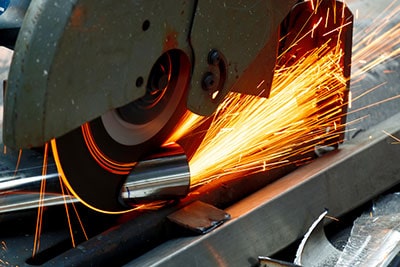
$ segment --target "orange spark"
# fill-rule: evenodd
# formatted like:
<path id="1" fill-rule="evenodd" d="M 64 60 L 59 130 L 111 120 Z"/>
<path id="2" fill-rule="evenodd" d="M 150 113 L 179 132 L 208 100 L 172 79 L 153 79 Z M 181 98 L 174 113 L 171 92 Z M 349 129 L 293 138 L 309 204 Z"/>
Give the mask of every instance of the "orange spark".
<path id="1" fill-rule="evenodd" d="M 384 130 L 382 132 L 390 137 L 396 141 L 396 142 L 391 143 L 393 144 L 400 144 L 400 138 L 397 137 L 391 134 Z"/>
<path id="2" fill-rule="evenodd" d="M 44 201 L 46 186 L 46 179 L 45 179 L 47 172 L 48 149 L 48 143 L 46 143 L 44 147 L 43 167 L 42 168 L 42 177 L 39 198 L 38 212 L 37 217 L 35 234 L 34 239 L 34 245 L 32 255 L 33 258 L 37 253 L 39 249 L 40 245 L 40 239 L 42 228 L 42 223 L 44 208 L 44 204 L 43 206 Z"/>
<path id="3" fill-rule="evenodd" d="M 201 124 L 204 119 L 204 118 L 200 116 L 189 111 L 187 111 L 183 116 L 179 125 L 170 138 L 165 142 L 168 143 L 175 142 L 175 141 L 180 139 L 196 128 L 199 124 Z"/>
<path id="4" fill-rule="evenodd" d="M 328 8 L 327 11 L 325 22 L 325 28 L 329 27 L 328 26 L 329 18 L 329 14 L 330 8 Z"/>
<path id="5" fill-rule="evenodd" d="M 217 112 L 204 140 L 190 162 L 192 185 L 197 185 L 212 180 L 229 173 L 239 173 L 264 170 L 273 166 L 286 163 L 287 157 L 306 152 L 295 149 L 301 144 L 308 144 L 311 140 L 316 142 L 322 137 L 333 138 L 331 131 L 340 117 L 341 107 L 336 104 L 334 109 L 320 114 L 319 110 L 339 100 L 341 96 L 340 91 L 346 90 L 346 80 L 342 76 L 342 70 L 339 63 L 342 55 L 334 54 L 327 45 L 316 49 L 307 56 L 299 60 L 297 64 L 276 71 L 270 98 L 268 99 L 231 93 L 221 105 Z M 314 146 L 306 146 L 308 151 Z M 320 106 L 323 101 L 327 102 Z"/>
<path id="6" fill-rule="evenodd" d="M 396 1 L 393 1 L 377 19 L 373 20 L 371 24 L 354 35 L 353 56 L 352 60 L 354 70 L 352 74 L 353 78 L 357 78 L 370 70 L 386 61 L 396 59 L 400 54 L 400 24 L 398 23 L 392 26 L 390 24 L 400 13 L 400 6 L 394 7 L 393 6 Z"/>
<path id="7" fill-rule="evenodd" d="M 348 102 L 348 108 L 351 109 L 352 107 L 353 100 L 352 93 L 350 90 L 349 94 L 348 99 L 349 97 Z"/>
<path id="8" fill-rule="evenodd" d="M 342 30 L 341 29 L 346 27 L 352 24 L 352 22 L 348 22 L 348 23 L 343 24 L 335 29 L 334 29 L 330 31 L 325 33 L 323 36 L 326 36 L 338 31 Z"/>
<path id="9" fill-rule="evenodd" d="M 61 190 L 62 195 L 64 199 L 64 205 L 66 213 L 70 235 L 72 243 L 72 246 L 75 247 L 76 245 L 73 231 L 72 227 L 71 218 L 69 212 L 67 197 L 70 198 L 71 198 L 71 193 L 70 195 L 67 188 L 64 189 L 65 186 L 62 181 L 62 179 L 59 175 L 59 179 Z M 72 206 L 79 222 L 81 228 L 86 240 L 88 240 L 88 237 L 84 227 L 77 210 L 74 203 L 72 203 Z"/>
<path id="10" fill-rule="evenodd" d="M 311 9 L 314 10 L 315 10 L 314 1 L 312 1 L 314 0 L 310 1 Z"/>
<path id="11" fill-rule="evenodd" d="M 16 167 L 14 172 L 14 176 L 16 176 L 18 171 L 22 155 L 22 149 L 19 149 L 18 157 L 17 160 Z"/>
<path id="12" fill-rule="evenodd" d="M 392 101 L 396 99 L 400 99 L 400 95 L 394 95 L 396 96 L 389 97 L 387 98 L 373 103 L 362 107 L 355 110 L 353 110 L 350 112 L 348 112 L 348 114 L 355 113 L 359 112 L 366 109 L 377 106 L 381 104 L 386 103 Z"/>
<path id="13" fill-rule="evenodd" d="M 7 251 L 8 249 L 5 241 L 3 241 L 5 240 L 1 241 L 1 244 L 2 250 Z"/>
<path id="14" fill-rule="evenodd" d="M 270 99 L 260 99 L 253 97 L 230 94 L 216 114 L 215 122 L 211 125 L 207 136 L 190 163 L 192 176 L 192 184 L 196 185 L 215 179 L 228 173 L 235 172 L 240 174 L 242 170 L 249 171 L 257 170 L 258 165 L 264 171 L 275 162 L 283 164 L 285 157 L 296 153 L 294 144 L 304 143 L 316 137 L 309 134 L 324 128 L 328 130 L 326 134 L 319 132 L 319 138 L 332 139 L 329 129 L 338 127 L 338 117 L 341 111 L 340 105 L 336 106 L 336 110 L 328 110 L 319 116 L 315 114 L 317 100 L 314 93 L 326 86 L 326 92 L 336 92 L 336 99 L 331 95 L 319 96 L 326 100 L 330 99 L 326 106 L 333 101 L 345 101 L 345 99 L 340 100 L 346 82 L 339 69 L 339 59 L 341 51 L 332 51 L 321 58 L 316 59 L 315 55 L 320 53 L 313 52 L 303 58 L 292 68 L 277 69 Z M 368 32 L 356 35 L 356 44 L 353 49 L 353 66 L 355 70 L 352 77 L 355 81 L 361 79 L 365 73 L 376 66 L 390 59 L 398 57 L 400 53 L 400 25 L 398 24 L 385 31 L 381 22 L 376 22 Z M 395 96 L 362 108 L 368 108 L 400 97 Z M 374 87 L 363 94 L 352 99 L 353 102 L 378 87 Z M 389 16 L 391 18 L 399 14 L 400 9 L 396 8 Z M 344 23 L 333 31 L 339 31 L 349 23 Z M 297 38 L 292 47 L 305 36 Z M 306 72 L 312 69 L 316 72 L 313 74 Z M 387 27 L 388 16 L 386 16 L 385 23 Z M 351 112 L 359 112 L 359 108 Z M 327 121 L 321 121 L 321 116 Z M 307 92 L 311 93 L 308 97 Z"/>
<path id="15" fill-rule="evenodd" d="M 311 34 L 311 38 L 315 37 L 314 36 L 314 33 L 315 29 L 319 26 L 323 19 L 321 16 L 317 23 L 314 24 L 312 28 Z"/>

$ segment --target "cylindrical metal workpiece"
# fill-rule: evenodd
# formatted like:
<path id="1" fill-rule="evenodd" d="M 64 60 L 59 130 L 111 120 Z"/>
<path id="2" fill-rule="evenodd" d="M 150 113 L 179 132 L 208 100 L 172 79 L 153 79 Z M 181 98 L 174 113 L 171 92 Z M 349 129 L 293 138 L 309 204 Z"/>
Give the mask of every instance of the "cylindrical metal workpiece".
<path id="1" fill-rule="evenodd" d="M 134 204 L 158 200 L 164 200 L 181 198 L 188 194 L 190 187 L 190 172 L 187 158 L 182 148 L 176 144 L 171 144 L 161 148 L 159 152 L 146 159 L 140 161 L 129 175 L 126 182 L 123 187 L 121 193 L 121 197 L 126 204 Z"/>
<path id="2" fill-rule="evenodd" d="M 158 152 L 143 160 L 139 161 L 127 179 L 121 190 L 120 198 L 124 205 L 130 205 L 150 202 L 156 200 L 169 200 L 184 197 L 188 194 L 190 187 L 190 176 L 187 158 L 182 148 L 176 144 L 172 144 L 161 148 Z M 13 171 L 0 172 L 0 213 L 4 213 L 19 210 L 26 210 L 38 207 L 42 180 L 46 179 L 46 192 L 43 200 L 40 205 L 45 206 L 60 205 L 66 203 L 77 202 L 79 200 L 71 196 L 66 197 L 61 194 L 59 176 L 52 164 L 48 166 L 48 171 L 47 175 L 41 175 L 41 166 L 19 171 L 19 175 L 15 175 Z"/>

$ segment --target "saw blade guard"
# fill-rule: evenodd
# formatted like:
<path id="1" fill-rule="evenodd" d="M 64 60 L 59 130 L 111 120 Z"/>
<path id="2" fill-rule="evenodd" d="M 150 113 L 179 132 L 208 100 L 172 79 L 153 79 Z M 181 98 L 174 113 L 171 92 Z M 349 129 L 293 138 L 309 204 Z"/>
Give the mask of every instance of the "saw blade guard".
<path id="1" fill-rule="evenodd" d="M 186 106 L 194 113 L 210 116 L 230 90 L 249 94 L 268 96 L 277 54 L 278 31 L 280 23 L 296 1 L 234 1 L 226 5 L 219 1 L 192 1 L 176 0 L 167 2 L 154 0 L 144 1 L 132 1 L 115 4 L 115 1 L 73 0 L 55 4 L 49 0 L 31 1 L 14 47 L 16 52 L 12 62 L 5 95 L 4 140 L 9 147 L 22 148 L 41 146 L 53 138 L 59 137 L 87 122 L 99 117 L 111 110 L 122 107 L 142 97 L 146 92 L 146 83 L 149 79 L 153 64 L 168 50 L 181 50 L 191 61 L 191 80 Z M 266 81 L 264 88 L 256 88 L 262 79 Z"/>

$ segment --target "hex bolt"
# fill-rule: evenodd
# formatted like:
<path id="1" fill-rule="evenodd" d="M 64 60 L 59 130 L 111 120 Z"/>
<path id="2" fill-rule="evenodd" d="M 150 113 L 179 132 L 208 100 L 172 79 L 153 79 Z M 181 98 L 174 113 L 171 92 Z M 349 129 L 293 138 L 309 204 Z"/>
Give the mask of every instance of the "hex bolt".
<path id="1" fill-rule="evenodd" d="M 217 66 L 219 63 L 221 59 L 220 52 L 217 50 L 214 49 L 210 51 L 208 55 L 208 62 L 209 64 Z"/>
<path id="2" fill-rule="evenodd" d="M 210 92 L 214 91 L 215 88 L 217 84 L 215 75 L 211 72 L 207 72 L 204 76 L 202 83 L 202 85 L 203 89 L 208 91 Z"/>

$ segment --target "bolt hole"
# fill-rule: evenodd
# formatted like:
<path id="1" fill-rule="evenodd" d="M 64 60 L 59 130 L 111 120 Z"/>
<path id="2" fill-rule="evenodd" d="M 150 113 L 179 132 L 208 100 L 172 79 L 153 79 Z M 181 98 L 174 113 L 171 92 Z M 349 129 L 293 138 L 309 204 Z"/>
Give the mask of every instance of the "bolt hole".
<path id="1" fill-rule="evenodd" d="M 136 81 L 136 87 L 141 87 L 143 85 L 144 81 L 143 77 L 138 77 Z"/>
<path id="2" fill-rule="evenodd" d="M 142 25 L 142 29 L 143 31 L 147 31 L 149 29 L 150 25 L 150 21 L 149 20 L 145 20 Z"/>

